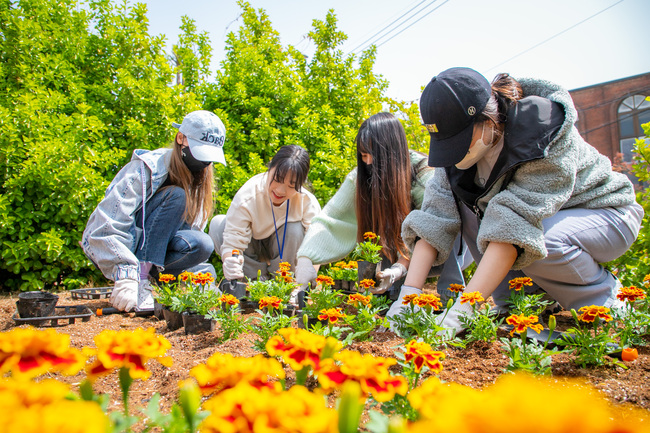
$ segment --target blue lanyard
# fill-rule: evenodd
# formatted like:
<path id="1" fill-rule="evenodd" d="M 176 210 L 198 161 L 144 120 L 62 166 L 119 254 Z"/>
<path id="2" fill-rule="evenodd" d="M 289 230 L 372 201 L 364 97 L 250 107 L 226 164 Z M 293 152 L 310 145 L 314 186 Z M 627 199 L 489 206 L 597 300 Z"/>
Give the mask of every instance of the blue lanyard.
<path id="1" fill-rule="evenodd" d="M 290 200 L 287 200 L 287 204 L 284 227 L 283 236 L 282 246 L 280 247 L 279 237 L 278 234 L 276 221 L 275 216 L 273 210 L 273 204 L 270 199 L 272 213 L 273 217 L 276 239 L 278 245 L 280 260 L 284 259 L 283 258 L 283 253 L 286 237 L 286 232 L 288 220 L 288 214 L 289 210 Z"/>

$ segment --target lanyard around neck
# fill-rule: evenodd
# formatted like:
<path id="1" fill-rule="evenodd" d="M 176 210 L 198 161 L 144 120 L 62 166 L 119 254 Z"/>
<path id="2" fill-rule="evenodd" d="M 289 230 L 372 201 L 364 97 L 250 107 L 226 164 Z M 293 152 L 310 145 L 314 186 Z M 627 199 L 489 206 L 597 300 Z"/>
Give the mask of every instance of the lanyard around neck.
<path id="1" fill-rule="evenodd" d="M 288 214 L 289 210 L 290 200 L 287 200 L 287 205 L 284 225 L 283 236 L 282 246 L 280 248 L 280 245 L 277 227 L 276 221 L 273 209 L 274 206 L 272 201 L 269 199 L 270 201 L 273 219 L 276 237 L 277 245 L 278 243 L 279 255 L 281 261 L 283 258 L 283 253 L 286 237 L 286 232 L 288 220 Z"/>

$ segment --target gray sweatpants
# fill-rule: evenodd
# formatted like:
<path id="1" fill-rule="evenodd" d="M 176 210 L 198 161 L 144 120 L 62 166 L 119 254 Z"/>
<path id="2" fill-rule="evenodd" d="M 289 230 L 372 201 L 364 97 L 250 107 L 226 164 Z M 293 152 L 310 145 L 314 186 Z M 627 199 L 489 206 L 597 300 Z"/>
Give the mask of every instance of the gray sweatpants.
<path id="1" fill-rule="evenodd" d="M 517 272 L 511 270 L 492 295 L 496 304 L 502 307 L 509 296 L 509 280 L 516 277 L 530 277 L 536 285 L 526 291 L 532 291 L 541 288 L 559 303 L 563 308 L 568 309 L 592 305 L 610 306 L 615 299 L 617 292 L 617 279 L 600 264 L 620 257 L 630 246 L 636 240 L 643 216 L 643 208 L 636 203 L 625 207 L 594 209 L 576 208 L 561 210 L 553 216 L 543 220 L 544 233 L 548 255 Z M 470 209 L 461 203 L 461 215 L 463 223 L 463 237 L 476 263 L 480 263 L 482 256 L 478 251 L 476 243 L 478 232 L 478 219 Z"/>
<path id="2" fill-rule="evenodd" d="M 306 232 L 301 222 L 288 222 L 286 229 L 286 237 L 283 242 L 284 225 L 277 227 L 280 245 L 284 244 L 283 256 L 281 260 L 278 245 L 278 240 L 275 233 L 265 239 L 252 239 L 248 246 L 243 252 L 244 258 L 243 272 L 245 276 L 251 279 L 256 279 L 259 271 L 261 280 L 270 279 L 279 268 L 279 263 L 287 262 L 291 265 L 291 269 L 295 271 L 296 255 Z M 210 221 L 209 234 L 214 243 L 215 251 L 220 254 L 226 222 L 226 215 L 217 215 Z"/>

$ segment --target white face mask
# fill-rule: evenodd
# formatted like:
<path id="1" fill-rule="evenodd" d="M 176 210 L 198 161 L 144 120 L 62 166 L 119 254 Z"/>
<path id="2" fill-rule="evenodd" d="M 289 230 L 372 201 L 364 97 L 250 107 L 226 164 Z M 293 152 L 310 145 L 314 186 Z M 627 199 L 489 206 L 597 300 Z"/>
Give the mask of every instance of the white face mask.
<path id="1" fill-rule="evenodd" d="M 471 146 L 466 155 L 460 162 L 455 165 L 457 169 L 465 170 L 471 167 L 484 157 L 484 156 L 488 151 L 491 147 L 491 143 L 486 145 L 483 139 L 484 135 L 485 122 L 482 129 L 481 137 Z"/>

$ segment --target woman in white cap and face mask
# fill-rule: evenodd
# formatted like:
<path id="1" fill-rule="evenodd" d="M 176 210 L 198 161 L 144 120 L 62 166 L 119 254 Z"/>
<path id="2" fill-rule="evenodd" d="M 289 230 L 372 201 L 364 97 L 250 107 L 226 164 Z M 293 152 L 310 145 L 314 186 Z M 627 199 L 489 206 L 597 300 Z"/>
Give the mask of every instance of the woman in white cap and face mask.
<path id="1" fill-rule="evenodd" d="M 541 288 L 566 309 L 595 305 L 610 307 L 615 303 L 619 282 L 600 263 L 612 260 L 623 254 L 636 239 L 644 211 L 635 201 L 633 186 L 625 175 L 612 171 L 609 159 L 583 140 L 576 128 L 577 113 L 569 93 L 558 85 L 538 79 L 514 79 L 506 74 L 499 74 L 491 84 L 479 73 L 469 68 L 451 68 L 434 77 L 424 90 L 420 102 L 422 118 L 431 136 L 429 165 L 442 168 L 427 185 L 422 210 L 412 212 L 402 224 L 402 237 L 414 252 L 405 287 L 422 287 L 430 265 L 443 263 L 450 253 L 454 238 L 460 231 L 479 267 L 464 291 L 478 291 L 487 299 L 491 294 L 497 306 L 503 306 L 508 295 L 508 280 L 517 277 L 530 277 L 534 283 L 533 290 Z M 471 313 L 470 305 L 457 302 L 443 320 L 443 326 L 456 332 L 462 330 L 458 315 Z"/>
<path id="2" fill-rule="evenodd" d="M 116 282 L 110 299 L 112 305 L 122 311 L 147 310 L 154 308 L 148 279 L 151 271 L 162 271 L 176 275 L 186 270 L 215 270 L 205 262 L 214 250 L 211 239 L 203 230 L 213 210 L 213 161 L 226 165 L 223 150 L 226 129 L 218 116 L 208 111 L 195 111 L 186 115 L 181 124 L 173 124 L 178 130 L 172 148 L 163 148 L 151 151 L 136 149 L 130 162 L 121 169 L 109 186 L 104 197 L 90 217 L 83 235 L 82 244 L 85 253 L 107 278 Z"/>

